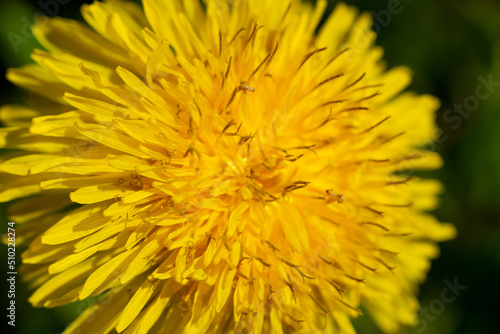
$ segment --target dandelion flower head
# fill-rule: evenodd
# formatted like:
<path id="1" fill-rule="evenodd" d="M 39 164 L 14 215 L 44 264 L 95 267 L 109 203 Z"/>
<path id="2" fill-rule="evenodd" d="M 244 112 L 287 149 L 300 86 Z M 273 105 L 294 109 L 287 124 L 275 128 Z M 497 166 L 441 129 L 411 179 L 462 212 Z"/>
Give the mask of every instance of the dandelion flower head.
<path id="1" fill-rule="evenodd" d="M 383 331 L 392 332 L 416 321 L 416 290 L 438 253 L 437 242 L 453 237 L 454 229 L 425 212 L 434 207 L 440 183 L 414 178 L 414 170 L 439 168 L 441 161 L 437 154 L 420 148 L 434 139 L 434 114 L 439 102 L 432 96 L 403 92 L 411 80 L 408 68 L 385 69 L 381 48 L 375 46 L 370 15 L 340 3 L 321 25 L 327 2 L 319 0 L 315 5 L 301 1 L 227 0 L 144 0 L 142 8 L 131 2 L 108 0 L 81 7 L 86 24 L 61 18 L 46 19 L 33 26 L 33 33 L 45 49 L 32 52 L 33 64 L 7 72 L 8 79 L 29 92 L 26 104 L 3 106 L 0 146 L 15 149 L 2 156 L 0 201 L 9 202 L 9 217 L 18 223 L 17 242 L 29 245 L 23 256 L 23 276 L 34 291 L 29 301 L 36 307 L 54 307 L 81 300 L 95 300 L 65 331 L 71 333 L 354 333 L 351 320 L 366 310 Z"/>

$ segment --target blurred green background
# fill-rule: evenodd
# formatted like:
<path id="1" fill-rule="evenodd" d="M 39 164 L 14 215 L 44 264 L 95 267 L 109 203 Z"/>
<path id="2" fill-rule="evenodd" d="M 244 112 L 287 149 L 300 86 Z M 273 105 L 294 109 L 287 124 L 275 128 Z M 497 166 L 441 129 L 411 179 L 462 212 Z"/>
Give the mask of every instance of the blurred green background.
<path id="1" fill-rule="evenodd" d="M 443 102 L 436 118 L 437 125 L 444 131 L 437 148 L 446 162 L 441 170 L 423 175 L 440 179 L 446 186 L 441 205 L 435 212 L 440 220 L 455 223 L 459 234 L 455 240 L 441 244 L 441 257 L 434 261 L 426 283 L 421 287 L 420 298 L 422 307 L 432 310 L 426 315 L 422 314 L 419 326 L 408 329 L 404 333 L 446 334 L 451 333 L 500 333 L 500 315 L 497 306 L 500 295 L 500 228 L 499 220 L 500 206 L 500 70 L 500 2 L 493 0 L 463 1 L 443 0 L 439 1 L 405 0 L 349 0 L 345 3 L 376 14 L 375 27 L 379 34 L 377 44 L 383 46 L 388 67 L 407 64 L 415 72 L 411 89 L 421 94 L 429 93 L 438 97 Z M 46 5 L 57 2 L 46 0 L 38 1 L 18 0 L 0 2 L 1 89 L 0 104 L 23 101 L 23 93 L 4 79 L 6 68 L 28 63 L 31 50 L 38 45 L 25 29 L 33 22 L 33 15 L 39 11 L 82 20 L 78 7 L 86 1 L 63 0 L 57 8 Z M 89 302 L 50 310 L 33 308 L 26 302 L 29 295 L 18 279 L 16 298 L 17 320 L 13 333 L 59 333 Z M 445 278 L 453 283 L 456 277 L 459 284 L 468 288 L 442 310 L 436 309 L 436 299 L 440 300 Z M 367 317 L 361 317 L 354 322 L 360 333 L 380 333 Z M 488 98 L 475 99 L 477 87 L 489 79 L 499 84 L 491 87 Z M 464 108 L 462 114 L 452 110 L 465 104 L 470 111 Z M 333 9 L 337 1 L 330 1 L 329 10 Z M 431 313 L 433 308 L 440 311 L 438 315 Z M 2 245 L 1 253 L 6 254 L 6 247 Z M 6 304 L 6 287 L 2 297 Z M 481 87 L 480 93 L 485 95 L 487 91 Z M 1 282 L 5 282 L 4 269 Z M 12 41 L 18 44 L 13 48 Z"/>

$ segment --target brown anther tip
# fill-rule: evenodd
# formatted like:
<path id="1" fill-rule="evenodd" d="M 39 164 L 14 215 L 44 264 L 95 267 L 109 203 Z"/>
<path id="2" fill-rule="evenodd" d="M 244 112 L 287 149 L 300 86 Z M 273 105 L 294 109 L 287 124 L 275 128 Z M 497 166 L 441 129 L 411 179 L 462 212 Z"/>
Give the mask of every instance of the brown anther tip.
<path id="1" fill-rule="evenodd" d="M 352 87 L 358 83 L 366 76 L 366 72 L 364 73 L 357 79 L 355 81 L 344 88 L 344 91 Z"/>
<path id="2" fill-rule="evenodd" d="M 386 121 L 391 118 L 391 114 L 390 116 L 388 116 L 376 124 L 365 130 L 360 133 L 360 134 L 364 134 L 371 131 L 372 130 L 379 126 Z"/>
<path id="3" fill-rule="evenodd" d="M 240 29 L 239 29 L 228 44 L 229 45 L 231 45 L 238 35 L 242 32 L 246 30 L 246 28 L 242 28 Z"/>
<path id="4" fill-rule="evenodd" d="M 287 313 L 288 317 L 293 321 L 298 324 L 300 324 L 306 320 L 301 320 L 296 318 L 291 315 L 292 314 Z"/>
<path id="5" fill-rule="evenodd" d="M 314 90 L 327 83 L 333 80 L 344 76 L 344 73 L 340 73 L 336 75 L 335 75 L 324 80 L 315 86 L 313 90 Z"/>
<path id="6" fill-rule="evenodd" d="M 385 232 L 389 232 L 390 230 L 388 228 L 381 224 L 373 222 L 362 222 L 358 224 L 362 226 L 365 225 L 371 225 L 379 228 L 385 231 Z"/>
<path id="7" fill-rule="evenodd" d="M 359 278 L 346 274 L 344 274 L 344 276 L 352 280 L 357 282 L 362 283 L 364 284 L 365 282 L 365 280 L 361 278 Z"/>
<path id="8" fill-rule="evenodd" d="M 221 56 L 222 52 L 222 34 L 220 30 L 219 31 L 219 57 Z"/>
<path id="9" fill-rule="evenodd" d="M 374 213 L 379 216 L 383 217 L 384 212 L 378 211 L 374 209 L 367 206 L 362 206 L 366 209 Z"/>

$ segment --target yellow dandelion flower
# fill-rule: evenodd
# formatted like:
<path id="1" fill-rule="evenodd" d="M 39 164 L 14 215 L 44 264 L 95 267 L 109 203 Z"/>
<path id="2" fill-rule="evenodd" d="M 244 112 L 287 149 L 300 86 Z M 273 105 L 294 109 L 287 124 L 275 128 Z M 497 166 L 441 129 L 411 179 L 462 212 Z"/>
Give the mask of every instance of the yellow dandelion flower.
<path id="1" fill-rule="evenodd" d="M 418 303 L 414 293 L 438 251 L 436 242 L 454 237 L 454 229 L 423 212 L 433 207 L 440 184 L 400 172 L 440 167 L 440 156 L 418 148 L 434 139 L 434 114 L 439 102 L 433 97 L 401 92 L 411 80 L 408 68 L 385 69 L 381 62 L 382 50 L 374 45 L 375 34 L 371 30 L 371 17 L 341 3 L 316 33 L 327 3 L 320 0 L 315 6 L 300 1 L 230 0 L 143 0 L 143 10 L 132 3 L 110 0 L 81 7 L 88 25 L 56 17 L 33 26 L 33 33 L 47 51 L 35 50 L 32 56 L 36 64 L 8 71 L 8 79 L 30 92 L 27 105 L 4 106 L 0 114 L 7 127 L 0 130 L 0 146 L 16 149 L 2 156 L 0 201 L 13 201 L 8 215 L 18 223 L 18 242 L 30 243 L 22 257 L 24 277 L 35 290 L 29 301 L 36 307 L 53 307 L 96 296 L 98 301 L 83 312 L 64 333 L 354 333 L 350 320 L 360 314 L 362 304 L 384 331 L 395 332 L 401 324 L 415 324 Z"/>

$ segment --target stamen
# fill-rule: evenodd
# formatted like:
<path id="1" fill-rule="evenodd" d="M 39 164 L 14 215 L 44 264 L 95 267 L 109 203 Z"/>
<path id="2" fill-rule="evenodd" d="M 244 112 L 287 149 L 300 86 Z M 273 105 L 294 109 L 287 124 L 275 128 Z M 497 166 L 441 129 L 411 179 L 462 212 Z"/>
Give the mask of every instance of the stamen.
<path id="1" fill-rule="evenodd" d="M 272 286 L 270 282 L 267 282 L 267 283 L 269 287 L 269 292 L 270 294 L 269 299 L 273 296 L 271 295 L 277 291 L 275 290 L 274 289 L 273 291 Z"/>
<path id="2" fill-rule="evenodd" d="M 305 321 L 306 320 L 301 320 L 296 318 L 290 314 L 288 312 L 287 314 L 288 316 L 291 320 L 300 325 L 301 323 Z"/>
<path id="3" fill-rule="evenodd" d="M 385 232 L 389 232 L 390 230 L 386 227 L 381 224 L 374 222 L 362 222 L 358 224 L 362 226 L 365 225 L 371 225 L 379 228 L 385 231 Z"/>
<path id="4" fill-rule="evenodd" d="M 248 281 L 248 284 L 252 284 L 255 279 L 254 277 L 250 278 L 244 274 L 239 271 L 236 271 L 237 275 Z"/>
<path id="5" fill-rule="evenodd" d="M 402 132 L 398 134 L 383 141 L 379 144 L 381 146 L 401 136 L 405 134 L 407 132 Z"/>
<path id="6" fill-rule="evenodd" d="M 252 139 L 255 135 L 256 134 L 251 134 L 247 136 L 241 136 L 239 143 L 240 146 L 244 144 L 248 141 Z"/>
<path id="7" fill-rule="evenodd" d="M 152 220 L 156 220 L 158 218 L 153 218 L 149 216 L 150 212 L 151 211 L 146 211 L 146 215 L 148 219 Z"/>
<path id="8" fill-rule="evenodd" d="M 383 84 L 377 84 L 364 86 L 356 89 L 351 92 L 354 92 L 366 89 L 371 88 L 383 87 L 385 84 L 381 83 Z"/>
<path id="9" fill-rule="evenodd" d="M 254 257 L 254 259 L 258 261 L 263 264 L 263 265 L 267 267 L 271 267 L 271 265 L 263 260 L 261 257 Z"/>
<path id="10" fill-rule="evenodd" d="M 385 267 L 389 270 L 392 271 L 395 269 L 396 269 L 396 267 L 390 266 L 382 260 L 379 258 L 374 258 L 379 262 Z"/>
<path id="11" fill-rule="evenodd" d="M 351 309 L 352 310 L 353 310 L 361 315 L 362 315 L 362 314 L 361 310 L 348 304 L 344 301 L 338 298 L 335 298 L 336 300 L 345 306 Z"/>
<path id="12" fill-rule="evenodd" d="M 270 59 L 268 61 L 268 66 L 271 63 L 278 50 L 279 46 L 279 42 L 277 42 L 274 50 L 272 54 L 271 55 Z M 270 74 L 271 78 L 273 77 Z"/>
<path id="13" fill-rule="evenodd" d="M 291 162 L 294 162 L 298 160 L 305 155 L 303 154 L 300 155 L 294 158 L 288 158 L 287 160 Z"/>
<path id="14" fill-rule="evenodd" d="M 219 57 L 221 57 L 222 51 L 222 34 L 220 30 L 219 31 Z"/>
<path id="15" fill-rule="evenodd" d="M 292 282 L 291 283 L 291 279 L 289 275 L 287 273 L 288 281 L 284 280 L 283 280 L 287 286 L 288 286 L 292 293 L 292 296 L 295 302 L 296 303 L 297 303 L 296 298 L 295 289 Z"/>
<path id="16" fill-rule="evenodd" d="M 343 293 L 347 290 L 341 288 L 341 287 L 336 284 L 333 280 L 329 280 L 331 281 L 328 281 L 337 291 L 339 294 L 341 298 L 343 298 L 342 293 Z"/>
<path id="17" fill-rule="evenodd" d="M 320 255 L 319 254 L 319 258 L 325 262 L 326 263 L 333 266 L 334 264 L 333 262 L 326 259 Z"/>
<path id="18" fill-rule="evenodd" d="M 335 100 L 326 102 L 321 105 L 321 107 L 323 107 L 333 104 L 337 104 L 342 103 L 348 101 L 347 99 L 342 99 L 344 100 Z"/>
<path id="19" fill-rule="evenodd" d="M 225 234 L 221 236 L 222 242 L 223 240 L 224 245 L 228 251 L 231 251 L 232 250 L 227 240 L 226 234 L 227 232 L 227 227 L 226 230 L 224 233 Z"/>
<path id="20" fill-rule="evenodd" d="M 314 277 L 311 277 L 306 275 L 300 270 L 300 266 L 294 264 L 282 258 L 279 259 L 282 261 L 282 262 L 296 270 L 302 278 L 304 283 L 305 283 L 305 278 L 312 279 L 314 279 Z"/>
<path id="21" fill-rule="evenodd" d="M 389 233 L 383 236 L 390 237 L 403 237 L 410 236 L 414 233 Z"/>
<path id="22" fill-rule="evenodd" d="M 249 140 L 249 141 L 247 145 L 247 156 L 250 156 L 250 151 L 251 145 L 253 141 L 253 139 L 255 135 L 255 133 L 254 133 Z"/>
<path id="23" fill-rule="evenodd" d="M 402 204 L 384 204 L 378 203 L 377 205 L 392 207 L 403 208 L 411 207 L 413 204 L 414 203 Z"/>
<path id="24" fill-rule="evenodd" d="M 235 124 L 235 121 L 234 120 L 230 120 L 226 125 L 221 132 L 222 133 L 218 136 L 220 136 L 224 135 L 227 130 L 233 125 Z"/>
<path id="25" fill-rule="evenodd" d="M 377 96 L 382 94 L 381 92 L 377 91 L 377 92 L 367 97 L 361 99 L 355 102 L 360 102 L 368 100 L 373 98 Z"/>
<path id="26" fill-rule="evenodd" d="M 399 253 L 397 252 L 392 251 L 385 249 L 379 248 L 375 248 L 372 250 L 376 250 L 393 256 L 397 257 Z"/>
<path id="27" fill-rule="evenodd" d="M 197 109 L 200 119 L 202 118 L 202 113 L 200 108 L 196 100 L 194 100 L 194 103 Z"/>
<path id="28" fill-rule="evenodd" d="M 383 217 L 384 212 L 378 211 L 367 206 L 362 206 L 366 209 L 374 213 L 379 216 Z"/>
<path id="29" fill-rule="evenodd" d="M 237 129 L 236 132 L 232 133 L 227 133 L 224 135 L 229 136 L 238 136 L 238 133 L 242 125 L 242 122 L 240 122 L 240 124 Z"/>
<path id="30" fill-rule="evenodd" d="M 193 136 L 194 134 L 193 121 L 192 117 L 191 116 L 190 114 L 189 119 L 189 126 L 188 133 L 192 134 L 190 135 Z"/>
<path id="31" fill-rule="evenodd" d="M 235 96 L 240 89 L 239 90 L 239 86 L 234 89 L 232 94 L 225 108 L 226 109 L 228 109 L 232 103 L 235 97 Z"/>
<path id="32" fill-rule="evenodd" d="M 328 123 L 329 122 L 333 120 L 338 120 L 338 118 L 333 118 L 331 117 L 332 113 L 332 108 L 330 108 L 329 116 L 328 116 L 326 120 L 321 123 L 316 129 L 318 129 L 322 127 Z"/>
<path id="33" fill-rule="evenodd" d="M 206 247 L 207 249 L 212 239 L 215 243 L 216 241 L 216 240 L 211 234 L 208 230 L 206 233 L 205 231 L 205 235 L 207 235 L 208 239 L 207 238 L 207 243 Z"/>
<path id="34" fill-rule="evenodd" d="M 310 183 L 311 182 L 301 181 L 297 181 L 290 185 L 285 187 L 284 190 L 286 192 L 290 192 L 295 190 L 300 189 L 307 187 Z"/>
<path id="35" fill-rule="evenodd" d="M 345 49 L 336 54 L 324 67 L 325 68 L 329 66 L 332 62 L 338 58 L 338 57 L 351 49 L 350 47 L 349 47 Z"/>
<path id="36" fill-rule="evenodd" d="M 148 158 L 147 160 L 146 158 L 146 163 L 151 166 L 160 161 L 161 160 L 159 160 L 155 158 Z"/>
<path id="37" fill-rule="evenodd" d="M 249 257 L 242 257 L 239 261 L 237 266 L 241 266 L 240 265 L 243 261 L 248 260 L 248 262 L 249 264 L 252 260 L 253 262 L 253 259 Z"/>
<path id="38" fill-rule="evenodd" d="M 276 172 L 274 170 L 263 162 L 261 164 L 267 169 L 272 172 Z"/>
<path id="39" fill-rule="evenodd" d="M 313 145 L 305 146 L 301 146 L 289 148 L 289 150 L 293 150 L 295 149 L 299 150 L 302 149 L 306 149 L 311 151 L 317 155 L 315 151 L 312 148 L 316 146 L 316 144 L 311 144 Z M 286 154 L 286 151 L 285 152 Z"/>
<path id="40" fill-rule="evenodd" d="M 230 69 L 232 62 L 232 55 L 229 60 L 227 68 L 225 73 L 222 78 L 222 83 L 221 90 L 223 89 L 227 80 L 229 75 Z"/>
<path id="41" fill-rule="evenodd" d="M 246 47 L 253 38 L 257 31 L 258 24 L 256 22 L 251 33 L 249 37 L 245 43 L 243 47 L 244 50 Z"/>
<path id="42" fill-rule="evenodd" d="M 330 310 L 323 306 L 313 295 L 309 293 L 308 295 L 323 312 L 328 315 L 330 314 Z"/>
<path id="43" fill-rule="evenodd" d="M 344 274 L 344 276 L 354 281 L 361 283 L 365 283 L 364 279 L 355 277 L 347 274 Z"/>
<path id="44" fill-rule="evenodd" d="M 337 226 L 341 225 L 340 224 L 328 218 L 321 216 L 319 217 Z"/>
<path id="45" fill-rule="evenodd" d="M 254 47 L 254 45 L 257 34 L 258 31 L 263 28 L 263 26 L 259 26 L 256 30 L 254 35 L 253 35 L 251 39 L 252 43 L 252 47 Z"/>
<path id="46" fill-rule="evenodd" d="M 292 3 L 291 5 L 291 2 L 290 2 L 287 7 L 287 8 L 284 13 L 280 21 L 280 24 L 283 23 L 286 17 L 290 11 Z"/>
<path id="47" fill-rule="evenodd" d="M 315 50 L 307 54 L 302 62 L 299 66 L 297 70 L 298 71 L 307 61 L 308 60 L 313 56 L 318 53 L 326 50 L 327 48 L 328 47 L 324 47 L 322 48 L 318 48 Z"/>
<path id="48" fill-rule="evenodd" d="M 272 202 L 278 201 L 279 199 L 279 198 L 272 195 L 273 194 L 268 194 L 269 197 L 271 197 L 271 200 L 266 200 L 267 203 Z"/>
<path id="49" fill-rule="evenodd" d="M 342 73 L 340 73 L 336 75 L 324 80 L 317 85 L 313 88 L 313 91 L 317 89 L 321 86 L 331 81 L 340 77 L 341 77 L 345 75 Z"/>
<path id="50" fill-rule="evenodd" d="M 242 32 L 246 30 L 246 28 L 241 28 L 241 29 L 237 31 L 237 32 L 231 40 L 228 45 L 228 46 L 231 45 L 238 35 Z"/>
<path id="51" fill-rule="evenodd" d="M 268 240 L 264 240 L 265 243 L 272 249 L 274 253 L 277 251 L 279 252 L 280 250 L 276 247 Z"/>
<path id="52" fill-rule="evenodd" d="M 386 182 L 386 185 L 394 185 L 407 184 L 407 182 L 417 179 L 419 178 L 415 176 L 411 176 L 401 181 L 392 181 Z"/>
<path id="53" fill-rule="evenodd" d="M 364 268 L 369 270 L 373 272 L 376 272 L 376 268 L 370 267 L 369 266 L 365 264 L 360 261 L 356 260 L 353 260 L 357 263 Z"/>
<path id="54" fill-rule="evenodd" d="M 166 164 L 166 165 L 170 165 L 171 162 L 173 157 L 177 150 L 178 149 L 174 149 L 170 155 L 167 150 L 167 155 L 169 159 L 169 160 Z M 163 161 L 162 162 L 163 164 Z"/>
<path id="55" fill-rule="evenodd" d="M 366 72 L 364 73 L 357 79 L 352 83 L 345 87 L 343 91 L 345 91 L 352 87 L 358 83 L 366 76 Z"/>
<path id="56" fill-rule="evenodd" d="M 248 79 L 247 82 L 250 82 L 251 80 L 259 70 L 266 62 L 271 56 L 272 53 L 269 53 L 265 58 L 252 73 Z"/>
<path id="57" fill-rule="evenodd" d="M 370 109 L 366 107 L 353 107 L 351 108 L 343 109 L 339 112 L 348 112 L 353 111 L 364 110 L 366 111 Z"/>
<path id="58" fill-rule="evenodd" d="M 183 156 L 183 158 L 185 158 L 192 152 L 192 148 L 190 146 L 185 152 Z"/>
<path id="59" fill-rule="evenodd" d="M 415 155 L 406 156 L 408 157 L 403 157 L 397 160 L 396 162 L 401 162 L 411 160 L 420 159 L 424 157 L 423 155 L 417 154 L 413 154 Z"/>
<path id="60" fill-rule="evenodd" d="M 272 75 L 268 73 L 267 73 L 263 76 L 265 77 L 269 77 L 274 83 L 275 81 Z"/>

